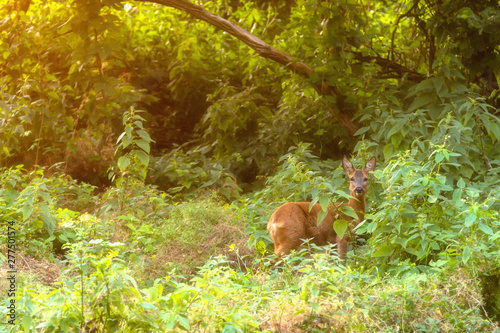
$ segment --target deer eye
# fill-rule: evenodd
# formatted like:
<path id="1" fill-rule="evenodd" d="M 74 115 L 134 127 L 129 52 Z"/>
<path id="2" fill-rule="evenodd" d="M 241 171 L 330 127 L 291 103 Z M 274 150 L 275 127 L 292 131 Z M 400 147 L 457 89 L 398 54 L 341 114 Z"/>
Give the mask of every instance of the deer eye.
<path id="1" fill-rule="evenodd" d="M 364 182 L 368 181 L 368 178 L 366 176 L 363 180 Z"/>
<path id="2" fill-rule="evenodd" d="M 354 182 L 355 180 L 355 178 L 353 177 L 349 179 L 351 180 L 349 181 Z"/>

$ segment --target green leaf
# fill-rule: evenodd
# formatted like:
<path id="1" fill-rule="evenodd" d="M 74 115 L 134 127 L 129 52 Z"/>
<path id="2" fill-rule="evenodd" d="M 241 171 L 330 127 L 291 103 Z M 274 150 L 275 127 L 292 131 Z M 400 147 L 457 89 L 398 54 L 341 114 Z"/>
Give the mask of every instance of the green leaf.
<path id="1" fill-rule="evenodd" d="M 385 160 L 390 160 L 394 153 L 394 147 L 391 142 L 390 144 L 385 145 L 384 150 L 383 148 L 383 153 Z"/>
<path id="2" fill-rule="evenodd" d="M 176 317 L 177 316 L 173 313 L 171 313 L 170 312 L 169 317 L 170 315 L 169 320 L 166 326 L 166 327 L 168 330 L 172 330 L 175 325 Z"/>
<path id="3" fill-rule="evenodd" d="M 354 209 L 351 207 L 347 205 L 344 205 L 339 208 L 339 211 L 348 216 L 353 218 L 357 219 L 358 217 Z"/>
<path id="4" fill-rule="evenodd" d="M 262 255 L 264 255 L 266 250 L 266 246 L 264 242 L 262 241 L 258 241 L 254 246 L 256 250 L 256 251 Z"/>
<path id="5" fill-rule="evenodd" d="M 45 229 L 48 231 L 49 235 L 52 235 L 54 231 L 55 226 L 53 217 L 52 216 L 49 211 L 49 207 L 47 205 L 43 204 L 41 204 L 40 207 L 44 213 L 42 214 L 43 218 L 44 226 L 45 224 Z"/>
<path id="6" fill-rule="evenodd" d="M 494 143 L 496 138 L 497 141 L 500 141 L 500 126 L 496 123 L 491 123 L 490 128 L 490 132 L 491 130 L 490 136 L 492 137 L 493 141 Z"/>
<path id="7" fill-rule="evenodd" d="M 392 135 L 390 139 L 393 146 L 397 148 L 399 147 L 402 141 L 403 137 L 401 134 L 402 133 L 397 133 L 393 135 Z"/>
<path id="8" fill-rule="evenodd" d="M 472 212 L 468 214 L 465 220 L 465 223 L 464 223 L 466 227 L 470 227 L 476 220 L 477 217 L 475 213 Z"/>
<path id="9" fill-rule="evenodd" d="M 461 177 L 457 183 L 457 186 L 461 189 L 465 188 L 465 183 L 463 179 Z"/>
<path id="10" fill-rule="evenodd" d="M 120 136 L 118 138 L 116 142 L 116 144 L 118 144 L 126 134 L 125 132 L 122 132 Z"/>
<path id="11" fill-rule="evenodd" d="M 329 197 L 325 196 L 320 196 L 319 199 L 319 203 L 323 211 L 327 211 L 329 201 Z"/>
<path id="12" fill-rule="evenodd" d="M 133 141 L 132 137 L 131 137 L 127 135 L 126 135 L 122 137 L 122 148 L 125 148 L 129 146 L 132 142 Z"/>
<path id="13" fill-rule="evenodd" d="M 440 76 L 436 76 L 438 77 L 434 77 L 432 80 L 437 94 L 440 92 L 444 85 L 444 77 Z"/>
<path id="14" fill-rule="evenodd" d="M 141 138 L 149 143 L 153 141 L 150 137 L 149 133 L 144 130 L 137 130 L 137 133 Z"/>
<path id="15" fill-rule="evenodd" d="M 319 199 L 318 196 L 319 190 L 317 188 L 313 188 L 311 191 L 311 195 L 313 199 L 314 198 L 315 203 L 317 203 Z M 313 205 L 310 205 L 309 211 L 310 209 L 311 211 L 311 209 Z"/>
<path id="16" fill-rule="evenodd" d="M 449 67 L 447 65 L 443 65 L 442 64 L 441 69 L 447 78 L 450 79 L 451 77 L 451 75 Z"/>
<path id="17" fill-rule="evenodd" d="M 442 152 L 447 161 L 449 161 L 450 154 L 448 150 L 445 149 L 444 148 Z"/>
<path id="18" fill-rule="evenodd" d="M 455 189 L 453 193 L 452 199 L 455 204 L 458 204 L 459 202 L 463 204 L 462 199 L 461 201 L 462 191 L 461 189 Z"/>
<path id="19" fill-rule="evenodd" d="M 24 205 L 21 210 L 23 217 L 23 221 L 26 221 L 32 214 L 33 210 L 33 206 L 31 205 Z"/>
<path id="20" fill-rule="evenodd" d="M 394 248 L 387 244 L 383 244 L 377 249 L 373 255 L 375 257 L 386 257 L 392 255 Z"/>
<path id="21" fill-rule="evenodd" d="M 140 148 L 144 150 L 144 152 L 148 153 L 149 155 L 150 151 L 150 147 L 149 143 L 145 140 L 141 139 L 135 141 L 136 145 L 140 147 Z"/>
<path id="22" fill-rule="evenodd" d="M 420 194 L 424 190 L 425 186 L 417 182 L 411 185 L 413 185 L 415 186 L 411 188 L 410 191 L 412 194 Z"/>
<path id="23" fill-rule="evenodd" d="M 473 250 L 473 248 L 469 245 L 467 245 L 464 249 L 462 255 L 462 260 L 465 264 L 469 260 L 472 254 Z"/>
<path id="24" fill-rule="evenodd" d="M 488 132 L 491 132 L 491 124 L 490 120 L 488 116 L 484 114 L 479 114 L 479 118 L 482 120 L 483 124 Z"/>
<path id="25" fill-rule="evenodd" d="M 360 128 L 354 135 L 354 136 L 358 136 L 368 131 L 371 128 L 368 126 L 367 126 Z"/>
<path id="26" fill-rule="evenodd" d="M 146 302 L 141 302 L 143 303 L 139 303 L 140 306 L 146 309 L 150 309 L 154 310 L 158 308 L 157 307 L 151 304 Z"/>
<path id="27" fill-rule="evenodd" d="M 408 109 L 408 112 L 411 112 L 415 110 L 419 109 L 423 106 L 427 105 L 433 101 L 435 97 L 435 94 L 433 93 L 431 94 L 423 94 L 416 97 L 414 101 L 410 106 Z"/>
<path id="28" fill-rule="evenodd" d="M 328 212 L 329 211 L 324 211 L 322 209 L 318 215 L 317 220 L 317 224 L 321 223 L 326 216 L 327 216 Z"/>
<path id="29" fill-rule="evenodd" d="M 494 233 L 492 229 L 488 226 L 480 222 L 479 221 L 478 227 L 480 230 L 489 235 L 493 235 Z"/>
<path id="30" fill-rule="evenodd" d="M 177 315 L 177 319 L 181 325 L 183 327 L 188 330 L 190 330 L 190 328 L 189 319 L 186 317 L 181 315 Z"/>
<path id="31" fill-rule="evenodd" d="M 369 223 L 366 227 L 367 232 L 372 233 L 375 231 L 378 226 L 378 223 L 375 221 L 373 221 Z"/>
<path id="32" fill-rule="evenodd" d="M 119 168 L 122 172 L 126 170 L 130 164 L 130 160 L 129 156 L 125 155 L 127 156 L 121 156 L 118 160 L 117 164 Z"/>
<path id="33" fill-rule="evenodd" d="M 308 211 L 311 211 L 313 207 L 317 202 L 318 204 L 319 199 L 320 198 L 313 194 L 312 195 L 313 199 L 310 203 L 308 209 Z"/>
<path id="34" fill-rule="evenodd" d="M 339 219 L 341 220 L 336 220 L 333 225 L 333 228 L 337 235 L 341 238 L 343 238 L 344 235 L 348 225 L 347 221 L 343 219 Z"/>
<path id="35" fill-rule="evenodd" d="M 444 154 L 441 152 L 440 152 L 435 155 L 435 159 L 436 163 L 441 163 L 439 162 L 443 161 L 444 157 Z"/>
<path id="36" fill-rule="evenodd" d="M 143 128 L 143 122 L 145 119 L 141 117 L 136 115 L 134 118 L 139 120 L 134 121 L 134 124 L 139 128 L 142 130 Z"/>
<path id="37" fill-rule="evenodd" d="M 138 150 L 134 150 L 133 152 L 139 159 L 144 166 L 148 166 L 149 164 L 149 155 L 147 154 L 143 151 Z"/>
<path id="38" fill-rule="evenodd" d="M 392 137 L 394 134 L 399 133 L 400 133 L 401 129 L 404 127 L 405 123 L 401 122 L 399 122 L 399 123 L 393 126 L 389 131 L 386 136 L 388 138 Z"/>

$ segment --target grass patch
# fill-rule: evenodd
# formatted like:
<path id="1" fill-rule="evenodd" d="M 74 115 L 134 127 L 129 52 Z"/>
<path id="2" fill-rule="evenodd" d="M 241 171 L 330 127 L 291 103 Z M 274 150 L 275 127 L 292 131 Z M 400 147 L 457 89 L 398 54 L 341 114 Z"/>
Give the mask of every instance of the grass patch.
<path id="1" fill-rule="evenodd" d="M 166 218 L 157 223 L 155 250 L 150 258 L 145 260 L 150 267 L 146 269 L 152 274 L 157 276 L 161 271 L 165 272 L 165 263 L 170 262 L 183 273 L 189 275 L 194 273 L 196 269 L 208 261 L 211 257 L 227 253 L 231 244 L 235 244 L 238 248 L 244 247 L 248 238 L 245 232 L 246 227 L 242 220 L 236 219 L 233 209 L 227 205 L 223 205 L 215 199 L 207 198 L 200 201 L 187 201 L 170 207 Z"/>

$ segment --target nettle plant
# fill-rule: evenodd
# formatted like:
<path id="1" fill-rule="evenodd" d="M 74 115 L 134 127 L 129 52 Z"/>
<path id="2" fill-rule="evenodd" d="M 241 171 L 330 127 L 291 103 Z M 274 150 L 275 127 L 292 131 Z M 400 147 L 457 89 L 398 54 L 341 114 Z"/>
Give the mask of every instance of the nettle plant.
<path id="1" fill-rule="evenodd" d="M 111 188 L 102 198 L 108 201 L 103 205 L 101 212 L 105 212 L 118 209 L 122 211 L 127 201 L 134 199 L 134 193 L 143 191 L 149 163 L 150 159 L 150 145 L 153 141 L 148 133 L 144 128 L 143 124 L 146 120 L 139 114 L 145 111 L 135 110 L 132 106 L 130 110 L 124 113 L 123 118 L 124 132 L 119 136 L 115 153 L 119 157 L 115 167 L 110 171 L 108 175 L 111 180 L 115 182 L 117 188 Z"/>
<path id="2" fill-rule="evenodd" d="M 28 253 L 36 255 L 47 254 L 54 251 L 56 246 L 58 251 L 61 245 L 75 240 L 72 228 L 64 226 L 65 221 L 70 218 L 75 218 L 81 214 L 69 208 L 61 208 L 61 206 L 75 208 L 88 209 L 93 199 L 93 187 L 86 184 L 78 184 L 73 180 L 62 174 L 55 174 L 47 179 L 43 169 L 36 169 L 28 173 L 21 164 L 19 166 L 0 171 L 0 220 L 11 221 L 16 221 L 17 236 L 18 242 L 25 243 Z M 1 240 L 4 235 L 0 235 Z"/>
<path id="3" fill-rule="evenodd" d="M 148 132 L 144 130 L 143 122 L 147 121 L 140 115 L 145 111 L 135 110 L 132 106 L 129 111 L 125 112 L 123 118 L 124 131 L 119 137 L 117 141 L 117 147 L 114 155 L 122 155 L 118 158 L 117 165 L 120 174 L 116 179 L 116 186 L 121 186 L 124 180 L 132 178 L 144 182 L 146 176 L 149 163 L 150 145 L 153 141 Z M 115 171 L 110 174 L 112 179 L 118 175 Z"/>
<path id="4" fill-rule="evenodd" d="M 446 264 L 453 266 L 459 261 L 465 263 L 472 259 L 487 261 L 498 255 L 500 248 L 500 232 L 496 231 L 500 226 L 498 208 L 499 192 L 488 183 L 473 182 L 460 178 L 455 183 L 450 176 L 439 173 L 440 163 L 436 162 L 436 153 L 425 161 L 416 160 L 409 153 L 396 157 L 387 164 L 385 168 L 374 172 L 374 176 L 381 184 L 385 184 L 384 189 L 380 195 L 385 200 L 373 207 L 373 213 L 366 217 L 367 222 L 358 231 L 372 234 L 369 244 L 368 255 L 376 260 L 381 259 L 397 266 L 406 261 L 427 264 L 433 263 L 439 266 Z"/>
<path id="5" fill-rule="evenodd" d="M 371 212 L 357 232 L 372 234 L 365 255 L 368 263 L 397 272 L 416 269 L 425 270 L 434 267 L 468 265 L 472 262 L 483 267 L 500 267 L 500 197 L 498 173 L 500 169 L 500 119 L 494 115 L 498 112 L 483 100 L 458 89 L 441 96 L 443 82 L 433 78 L 418 84 L 414 91 L 419 93 L 408 109 L 404 112 L 396 99 L 390 99 L 395 103 L 379 104 L 374 112 L 379 115 L 362 132 L 374 133 L 358 147 L 379 152 L 386 160 L 374 173 L 375 196 Z M 429 99 L 432 94 L 437 94 L 440 100 Z"/>

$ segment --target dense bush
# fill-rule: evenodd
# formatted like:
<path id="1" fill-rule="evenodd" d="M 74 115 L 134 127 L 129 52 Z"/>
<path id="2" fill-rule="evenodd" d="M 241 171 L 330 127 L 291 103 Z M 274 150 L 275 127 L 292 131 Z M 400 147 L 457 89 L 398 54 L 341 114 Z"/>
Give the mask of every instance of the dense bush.
<path id="1" fill-rule="evenodd" d="M 33 287 L 22 288 L 22 324 L 19 331 L 29 331 L 35 327 L 48 331 L 86 329 L 104 331 L 108 330 L 169 332 L 199 330 L 234 332 L 259 331 L 263 332 L 309 330 L 317 331 L 330 330 L 356 332 L 375 331 L 396 332 L 402 330 L 444 332 L 467 331 L 493 331 L 496 327 L 482 317 L 478 302 L 478 283 L 464 271 L 426 274 L 408 274 L 399 278 L 378 278 L 368 272 L 355 272 L 339 265 L 330 254 L 317 254 L 308 259 L 292 257 L 285 260 L 285 266 L 280 270 L 244 272 L 232 270 L 222 259 L 215 259 L 206 263 L 197 276 L 188 282 L 174 272 L 154 281 L 150 287 L 141 287 L 124 263 L 122 252 L 123 244 L 115 243 L 84 242 L 71 249 L 69 258 L 79 264 L 75 273 L 69 269 L 64 273 L 52 292 L 39 295 Z"/>
<path id="2" fill-rule="evenodd" d="M 403 332 L 497 332 L 500 315 L 500 186 L 499 38 L 500 12 L 495 0 L 476 2 L 458 0 L 398 2 L 376 1 L 206 1 L 199 5 L 239 25 L 311 69 L 306 78 L 278 64 L 228 34 L 181 11 L 152 3 L 90 0 L 48 1 L 9 1 L 0 11 L 0 220 L 15 224 L 18 288 L 15 299 L 18 311 L 15 331 L 148 331 L 272 332 L 276 331 Z M 271 242 L 265 226 L 272 211 L 285 202 L 303 200 L 326 205 L 348 200 L 347 183 L 339 160 L 342 154 L 352 154 L 356 165 L 376 155 L 378 165 L 371 178 L 366 219 L 357 229 L 359 242 L 350 249 L 347 263 L 340 263 L 333 249 L 308 246 L 278 261 L 270 252 Z M 1 268 L 4 273 L 7 236 L 0 235 Z M 2 295 L 4 305 L 12 300 Z M 8 283 L 0 280 L 0 291 Z"/>

